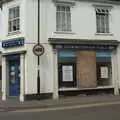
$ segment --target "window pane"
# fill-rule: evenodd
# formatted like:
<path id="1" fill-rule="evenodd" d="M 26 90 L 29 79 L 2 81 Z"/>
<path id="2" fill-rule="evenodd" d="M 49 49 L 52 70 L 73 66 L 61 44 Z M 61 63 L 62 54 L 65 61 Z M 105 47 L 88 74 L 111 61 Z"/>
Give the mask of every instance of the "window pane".
<path id="1" fill-rule="evenodd" d="M 61 9 L 60 10 L 64 12 L 65 12 L 65 6 L 61 6 Z"/>
<path id="2" fill-rule="evenodd" d="M 97 22 L 97 32 L 100 33 L 100 29 L 101 21 L 101 16 L 97 14 L 96 18 Z"/>
<path id="3" fill-rule="evenodd" d="M 9 19 L 13 19 L 14 17 L 14 9 L 9 9 Z"/>
<path id="4" fill-rule="evenodd" d="M 104 20 L 105 22 L 104 18 L 104 14 L 102 14 L 101 17 L 101 33 L 105 33 L 104 27 L 105 25 Z"/>
<path id="5" fill-rule="evenodd" d="M 19 30 L 20 28 L 20 20 L 19 19 L 20 15 L 19 10 L 19 6 L 11 8 L 9 10 L 9 20 L 8 24 L 9 24 L 8 28 L 9 32 L 13 32 Z"/>
<path id="6" fill-rule="evenodd" d="M 60 29 L 60 12 L 57 12 L 56 18 L 57 16 L 56 20 L 57 18 L 57 31 L 61 30 Z"/>
<path id="7" fill-rule="evenodd" d="M 57 31 L 71 31 L 71 20 L 70 7 L 66 6 L 57 6 L 56 17 L 56 23 Z"/>
<path id="8" fill-rule="evenodd" d="M 70 12 L 70 7 L 66 7 L 66 11 L 69 12 Z"/>
<path id="9" fill-rule="evenodd" d="M 70 50 L 66 51 L 68 50 L 63 50 L 65 51 L 59 51 L 58 54 L 58 60 L 61 61 L 67 61 L 65 60 L 69 61 L 67 60 L 71 61 L 75 61 L 76 57 L 76 51 Z"/>
<path id="10" fill-rule="evenodd" d="M 109 33 L 109 17 L 110 16 L 106 15 L 106 33 Z"/>
<path id="11" fill-rule="evenodd" d="M 12 22 L 9 22 L 9 32 L 13 31 L 12 30 Z"/>
<path id="12" fill-rule="evenodd" d="M 16 20 L 14 20 L 13 23 L 13 31 L 14 31 L 18 30 L 16 28 Z"/>
<path id="13" fill-rule="evenodd" d="M 66 16 L 65 12 L 62 12 L 61 16 L 62 14 L 62 31 L 67 31 L 65 30 L 66 26 Z"/>
<path id="14" fill-rule="evenodd" d="M 19 7 L 16 7 L 15 10 L 15 17 L 19 17 Z"/>
<path id="15" fill-rule="evenodd" d="M 17 19 L 16 22 L 16 29 L 19 30 L 19 26 L 20 22 L 19 24 L 19 19 Z"/>
<path id="16" fill-rule="evenodd" d="M 60 6 L 57 6 L 57 11 L 60 11 Z"/>
<path id="17" fill-rule="evenodd" d="M 100 9 L 96 9 L 96 18 L 97 32 L 100 33 L 108 33 L 109 31 L 109 18 L 108 20 L 109 16 L 109 10 L 101 8 L 102 9 L 98 8 Z"/>
<path id="18" fill-rule="evenodd" d="M 69 13 L 67 13 L 67 30 L 70 31 L 71 31 L 71 14 Z"/>

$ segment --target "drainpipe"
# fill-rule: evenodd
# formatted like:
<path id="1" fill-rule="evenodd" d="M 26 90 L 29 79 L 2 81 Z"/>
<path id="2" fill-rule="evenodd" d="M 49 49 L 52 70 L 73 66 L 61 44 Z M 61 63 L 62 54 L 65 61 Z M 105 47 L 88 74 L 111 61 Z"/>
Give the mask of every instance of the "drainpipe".
<path id="1" fill-rule="evenodd" d="M 40 56 L 38 56 L 38 60 L 37 64 L 38 66 L 37 79 L 37 94 L 40 95 L 40 68 L 39 70 L 40 62 Z M 38 28 L 38 41 L 37 41 L 39 45 L 40 43 L 40 0 L 38 0 L 38 24 L 37 22 Z"/>

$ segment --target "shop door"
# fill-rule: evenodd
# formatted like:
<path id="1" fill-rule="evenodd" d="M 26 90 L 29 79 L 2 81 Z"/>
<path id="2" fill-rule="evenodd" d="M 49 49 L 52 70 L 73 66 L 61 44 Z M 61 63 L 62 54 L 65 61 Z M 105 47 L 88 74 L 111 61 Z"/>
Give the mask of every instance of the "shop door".
<path id="1" fill-rule="evenodd" d="M 9 95 L 12 96 L 19 96 L 20 92 L 20 61 L 18 60 L 9 60 Z"/>

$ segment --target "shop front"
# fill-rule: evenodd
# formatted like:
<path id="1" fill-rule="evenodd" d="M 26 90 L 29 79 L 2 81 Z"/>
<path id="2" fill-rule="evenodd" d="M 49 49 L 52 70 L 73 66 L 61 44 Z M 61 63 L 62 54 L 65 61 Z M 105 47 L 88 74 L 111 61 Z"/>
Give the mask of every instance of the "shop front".
<path id="1" fill-rule="evenodd" d="M 17 98 L 21 101 L 24 101 L 24 84 L 25 80 L 24 82 L 25 70 L 25 52 L 27 52 L 23 49 L 21 49 L 24 45 L 24 38 L 14 38 L 16 39 L 7 40 L 2 42 L 3 51 L 2 52 L 2 100 L 5 100 L 12 97 Z"/>
<path id="2" fill-rule="evenodd" d="M 114 75 L 113 64 L 115 64 L 115 62 L 113 62 L 113 57 L 115 54 L 116 48 L 118 44 L 117 41 L 106 41 L 98 40 L 100 41 L 94 40 L 75 40 L 49 39 L 50 42 L 53 46 L 53 50 L 54 48 L 57 52 L 58 75 L 58 89 L 59 91 L 76 90 L 84 90 L 88 89 L 89 90 L 93 89 L 106 88 L 114 88 L 114 82 L 113 77 Z"/>
<path id="3" fill-rule="evenodd" d="M 100 86 L 106 86 L 111 85 L 112 81 L 111 82 L 112 76 L 111 58 L 112 51 L 108 50 L 105 51 L 101 50 L 78 50 L 65 49 L 61 50 L 58 50 L 58 68 L 59 88 L 66 87 L 71 87 L 88 88 Z"/>

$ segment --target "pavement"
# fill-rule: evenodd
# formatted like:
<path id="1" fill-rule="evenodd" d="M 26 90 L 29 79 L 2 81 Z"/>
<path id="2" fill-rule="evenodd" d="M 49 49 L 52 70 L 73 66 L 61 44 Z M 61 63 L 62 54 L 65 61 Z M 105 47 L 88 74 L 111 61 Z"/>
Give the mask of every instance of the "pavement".
<path id="1" fill-rule="evenodd" d="M 66 106 L 83 105 L 96 104 L 103 103 L 116 102 L 120 102 L 120 95 L 116 96 L 112 94 L 104 94 L 100 95 L 83 95 L 85 96 L 81 95 L 72 97 L 63 97 L 58 100 L 46 99 L 48 100 L 31 100 L 23 102 L 19 102 L 18 100 L 11 99 L 6 101 L 2 101 L 0 97 L 0 112 L 14 111 L 19 110 L 27 109 L 31 109 L 48 108 L 64 107 Z"/>

